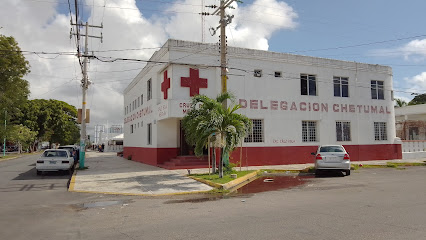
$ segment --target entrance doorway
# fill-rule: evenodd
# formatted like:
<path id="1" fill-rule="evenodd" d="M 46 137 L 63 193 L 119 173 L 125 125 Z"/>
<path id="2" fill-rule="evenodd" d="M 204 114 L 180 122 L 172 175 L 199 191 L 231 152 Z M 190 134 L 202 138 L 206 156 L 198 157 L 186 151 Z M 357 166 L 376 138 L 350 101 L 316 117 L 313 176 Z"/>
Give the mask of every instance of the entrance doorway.
<path id="1" fill-rule="evenodd" d="M 182 121 L 180 121 L 180 155 L 182 156 L 189 155 L 193 155 L 194 149 L 194 147 L 189 145 L 188 144 L 185 137 L 185 132 L 182 126 Z"/>

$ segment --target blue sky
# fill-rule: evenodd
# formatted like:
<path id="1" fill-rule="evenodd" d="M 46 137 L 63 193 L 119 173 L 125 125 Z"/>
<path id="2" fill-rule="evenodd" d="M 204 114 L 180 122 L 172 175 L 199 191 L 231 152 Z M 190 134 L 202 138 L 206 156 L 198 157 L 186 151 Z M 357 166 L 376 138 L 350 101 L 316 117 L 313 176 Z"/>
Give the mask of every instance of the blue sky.
<path id="1" fill-rule="evenodd" d="M 246 0 L 226 12 L 235 15 L 234 22 L 227 27 L 228 45 L 242 47 L 359 62 L 388 65 L 393 68 L 395 97 L 410 101 L 413 97 L 411 93 L 424 93 L 426 86 L 426 24 L 426 0 L 359 0 L 355 1 L 333 0 Z M 102 31 L 90 29 L 90 35 L 104 35 L 103 43 L 96 39 L 89 39 L 89 51 L 95 51 L 97 56 L 146 59 L 169 38 L 196 41 L 201 41 L 201 0 L 78 0 L 80 7 L 80 19 L 94 25 L 104 24 Z M 71 17 L 75 22 L 74 0 L 70 0 L 72 17 L 67 0 L 3 0 L 0 10 L 0 34 L 14 36 L 23 50 L 33 52 L 76 52 L 75 40 L 69 38 Z M 92 113 L 93 124 L 104 124 L 108 119 L 110 124 L 122 124 L 123 100 L 122 92 L 145 64 L 138 62 L 123 62 L 103 63 L 92 59 L 89 65 L 89 77 L 93 83 L 89 89 L 88 100 Z M 75 56 L 62 54 L 39 54 L 27 53 L 26 58 L 30 61 L 31 73 L 25 78 L 30 82 L 31 98 L 52 98 L 66 101 L 75 106 L 81 106 L 81 69 Z M 218 18 L 214 16 L 205 16 L 205 42 L 216 43 L 219 36 L 210 36 L 208 28 L 218 26 Z M 218 5 L 219 0 L 204 0 L 206 5 L 214 4 Z"/>

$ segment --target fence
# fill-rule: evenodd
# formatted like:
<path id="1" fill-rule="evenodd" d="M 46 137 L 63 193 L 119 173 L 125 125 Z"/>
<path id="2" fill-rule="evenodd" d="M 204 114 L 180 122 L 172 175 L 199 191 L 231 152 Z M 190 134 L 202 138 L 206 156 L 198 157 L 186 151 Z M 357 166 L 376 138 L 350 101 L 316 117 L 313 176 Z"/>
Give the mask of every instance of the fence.
<path id="1" fill-rule="evenodd" d="M 403 140 L 402 143 L 402 151 L 403 159 L 415 159 L 426 158 L 426 141 L 422 140 Z"/>
<path id="2" fill-rule="evenodd" d="M 106 147 L 106 151 L 109 152 L 119 152 L 123 151 L 123 145 L 111 145 L 107 146 L 104 147 Z"/>

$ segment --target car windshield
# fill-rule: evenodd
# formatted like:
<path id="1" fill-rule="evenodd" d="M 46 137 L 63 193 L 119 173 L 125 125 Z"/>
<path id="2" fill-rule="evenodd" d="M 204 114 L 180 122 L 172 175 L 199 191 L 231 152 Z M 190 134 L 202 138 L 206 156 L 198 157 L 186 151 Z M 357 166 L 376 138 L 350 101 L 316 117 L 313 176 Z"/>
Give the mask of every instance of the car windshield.
<path id="1" fill-rule="evenodd" d="M 64 151 L 46 151 L 43 153 L 43 157 L 67 157 L 67 153 Z"/>
<path id="2" fill-rule="evenodd" d="M 344 149 L 340 146 L 324 146 L 320 148 L 320 152 L 344 152 Z"/>

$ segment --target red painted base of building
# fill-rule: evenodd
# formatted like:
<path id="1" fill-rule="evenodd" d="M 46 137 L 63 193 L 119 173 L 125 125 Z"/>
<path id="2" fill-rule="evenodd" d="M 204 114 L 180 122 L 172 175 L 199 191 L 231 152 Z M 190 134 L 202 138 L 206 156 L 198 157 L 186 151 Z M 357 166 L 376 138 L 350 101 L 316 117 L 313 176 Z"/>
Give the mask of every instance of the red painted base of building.
<path id="1" fill-rule="evenodd" d="M 230 162 L 235 163 L 242 161 L 242 166 L 253 166 L 276 165 L 314 163 L 314 158 L 311 154 L 311 152 L 316 152 L 317 146 L 290 146 L 286 147 L 250 147 L 236 148 L 230 156 Z M 374 145 L 344 145 L 352 161 L 385 160 L 398 159 L 402 159 L 402 149 L 400 144 L 378 144 Z M 177 157 L 179 152 L 179 148 L 150 148 L 128 147 L 124 147 L 124 157 L 131 160 L 151 165 L 158 166 L 162 165 L 172 159 Z"/>

